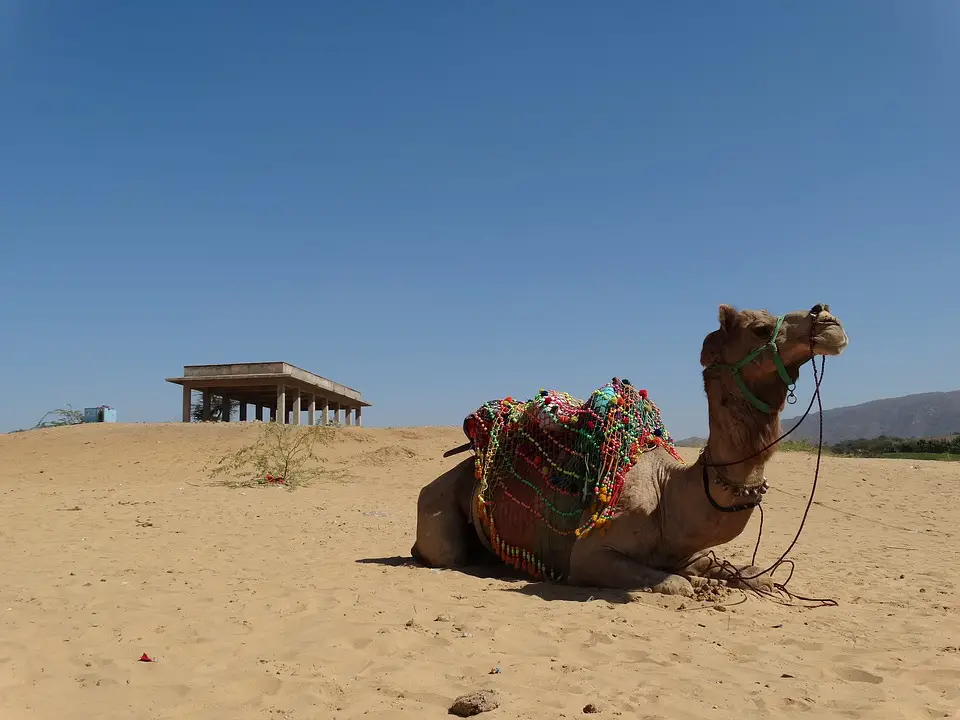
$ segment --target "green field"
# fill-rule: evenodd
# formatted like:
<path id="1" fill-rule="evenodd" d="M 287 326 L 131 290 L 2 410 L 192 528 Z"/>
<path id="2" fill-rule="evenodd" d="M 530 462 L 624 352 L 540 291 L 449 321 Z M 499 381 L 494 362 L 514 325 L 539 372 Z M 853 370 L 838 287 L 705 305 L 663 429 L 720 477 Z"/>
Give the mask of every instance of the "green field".
<path id="1" fill-rule="evenodd" d="M 822 455 L 836 457 L 899 459 L 905 460 L 960 461 L 960 433 L 956 433 L 948 437 L 904 439 L 882 436 L 877 438 L 838 442 L 831 445 L 825 444 L 822 449 Z M 805 439 L 795 440 L 787 439 L 780 442 L 778 449 L 787 452 L 817 453 L 817 447 L 815 443 Z"/>
<path id="2" fill-rule="evenodd" d="M 897 459 L 928 460 L 943 461 L 960 461 L 960 455 L 952 453 L 943 453 L 904 452 L 900 453 L 882 453 L 874 457 Z"/>
<path id="3" fill-rule="evenodd" d="M 872 453 L 868 451 L 852 452 L 839 451 L 832 447 L 824 445 L 823 456 L 859 458 L 869 458 L 915 460 L 949 461 L 960 462 L 960 454 L 955 453 L 917 452 L 876 452 Z M 788 452 L 816 453 L 818 446 L 804 441 L 783 441 L 779 449 Z"/>

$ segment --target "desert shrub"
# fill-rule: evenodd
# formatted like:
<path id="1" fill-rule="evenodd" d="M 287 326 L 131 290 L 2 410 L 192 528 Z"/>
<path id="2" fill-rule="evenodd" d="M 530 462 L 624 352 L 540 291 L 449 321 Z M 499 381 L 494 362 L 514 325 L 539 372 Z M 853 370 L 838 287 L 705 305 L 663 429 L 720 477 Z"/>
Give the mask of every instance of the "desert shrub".
<path id="1" fill-rule="evenodd" d="M 60 408 L 48 411 L 35 426 L 35 429 L 66 426 L 81 424 L 84 422 L 84 412 L 80 410 L 75 410 L 69 404 L 64 408 Z"/>
<path id="2" fill-rule="evenodd" d="M 231 487 L 249 487 L 261 485 L 281 485 L 291 490 L 320 476 L 324 470 L 318 466 L 317 448 L 330 444 L 335 436 L 335 429 L 327 426 L 299 426 L 270 422 L 259 425 L 259 436 L 256 441 L 220 458 L 211 470 L 211 478 L 223 478 L 223 483 Z"/>
<path id="3" fill-rule="evenodd" d="M 31 430 L 77 425 L 84 423 L 84 415 L 83 411 L 73 409 L 69 404 L 64 408 L 60 408 L 48 411 L 35 425 L 29 428 L 21 428 L 10 431 L 10 433 L 19 433 Z"/>

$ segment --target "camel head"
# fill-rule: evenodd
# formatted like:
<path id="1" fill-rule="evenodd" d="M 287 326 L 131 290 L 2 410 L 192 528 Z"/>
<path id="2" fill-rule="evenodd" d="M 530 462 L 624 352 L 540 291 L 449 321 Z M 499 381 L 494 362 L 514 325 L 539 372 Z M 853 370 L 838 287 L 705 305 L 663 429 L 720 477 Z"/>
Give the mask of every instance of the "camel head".
<path id="1" fill-rule="evenodd" d="M 829 305 L 817 304 L 810 309 L 774 316 L 764 310 L 737 310 L 728 305 L 719 305 L 720 327 L 706 336 L 702 346 L 701 363 L 704 367 L 704 379 L 709 396 L 711 382 L 718 382 L 731 393 L 738 392 L 757 410 L 766 413 L 779 412 L 798 377 L 800 367 L 817 355 L 838 355 L 848 346 L 848 338 L 839 320 L 831 314 Z"/>

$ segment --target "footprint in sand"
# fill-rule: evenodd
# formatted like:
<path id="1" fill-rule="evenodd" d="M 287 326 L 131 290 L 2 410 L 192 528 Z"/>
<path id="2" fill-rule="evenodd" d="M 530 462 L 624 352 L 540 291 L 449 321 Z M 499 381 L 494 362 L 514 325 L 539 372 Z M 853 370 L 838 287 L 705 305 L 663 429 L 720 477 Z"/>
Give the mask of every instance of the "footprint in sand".
<path id="1" fill-rule="evenodd" d="M 252 682 L 247 681 L 243 683 L 243 687 L 249 690 L 253 690 L 259 695 L 275 695 L 280 691 L 283 686 L 283 681 L 274 675 L 268 675 L 256 679 Z"/>
<path id="2" fill-rule="evenodd" d="M 350 645 L 354 650 L 361 651 L 365 649 L 374 642 L 374 639 L 369 637 L 363 637 L 359 638 L 356 638 L 350 641 Z"/>
<path id="3" fill-rule="evenodd" d="M 851 682 L 855 682 L 875 684 L 879 684 L 883 682 L 883 677 L 871 673 L 858 668 L 846 667 L 842 667 L 837 670 L 838 677 Z"/>

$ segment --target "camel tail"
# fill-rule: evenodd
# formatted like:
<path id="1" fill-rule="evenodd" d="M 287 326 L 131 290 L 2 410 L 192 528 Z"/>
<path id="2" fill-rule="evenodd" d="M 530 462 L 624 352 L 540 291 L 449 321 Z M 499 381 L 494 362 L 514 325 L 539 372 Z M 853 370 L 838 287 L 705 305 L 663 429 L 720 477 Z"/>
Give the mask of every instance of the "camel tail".
<path id="1" fill-rule="evenodd" d="M 471 442 L 467 442 L 462 445 L 449 450 L 444 453 L 443 456 L 445 458 L 453 456 L 469 450 L 473 447 Z"/>

